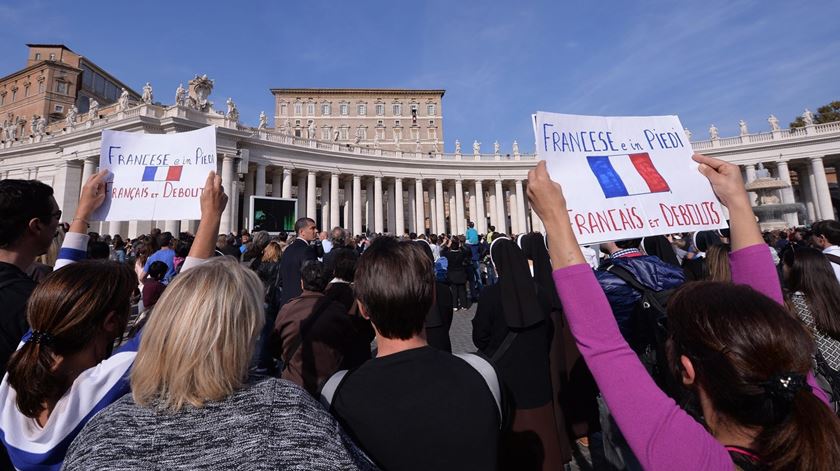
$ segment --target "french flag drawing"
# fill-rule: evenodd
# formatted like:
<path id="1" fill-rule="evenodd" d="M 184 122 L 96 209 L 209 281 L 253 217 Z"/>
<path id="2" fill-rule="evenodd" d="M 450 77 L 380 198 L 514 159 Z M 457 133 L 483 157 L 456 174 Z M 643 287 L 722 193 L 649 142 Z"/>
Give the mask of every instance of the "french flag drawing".
<path id="1" fill-rule="evenodd" d="M 180 181 L 182 172 L 183 166 L 146 166 L 143 175 L 142 180 L 143 182 L 164 181 Z"/>
<path id="2" fill-rule="evenodd" d="M 606 198 L 611 198 L 670 191 L 669 185 L 655 167 L 648 153 L 638 153 L 636 154 L 628 154 L 587 157 L 588 163 L 603 191 Z"/>

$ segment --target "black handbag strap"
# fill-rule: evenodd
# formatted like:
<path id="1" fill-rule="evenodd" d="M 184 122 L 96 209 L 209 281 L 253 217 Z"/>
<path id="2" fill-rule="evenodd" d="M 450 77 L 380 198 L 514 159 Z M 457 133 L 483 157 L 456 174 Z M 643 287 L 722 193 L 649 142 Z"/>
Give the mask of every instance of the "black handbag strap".
<path id="1" fill-rule="evenodd" d="M 517 336 L 517 332 L 512 331 L 508 331 L 503 341 L 493 354 L 490 360 L 495 363 L 503 356 L 510 347 Z"/>
<path id="2" fill-rule="evenodd" d="M 651 289 L 641 283 L 634 277 L 630 271 L 623 267 L 614 264 L 607 268 L 607 271 L 615 275 L 631 287 L 639 292 L 646 293 L 652 291 Z"/>

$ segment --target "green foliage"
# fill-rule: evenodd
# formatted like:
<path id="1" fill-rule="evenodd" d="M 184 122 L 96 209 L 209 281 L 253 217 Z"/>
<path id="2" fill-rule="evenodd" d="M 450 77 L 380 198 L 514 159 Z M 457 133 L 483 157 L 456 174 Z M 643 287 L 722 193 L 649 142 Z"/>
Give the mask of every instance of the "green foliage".
<path id="1" fill-rule="evenodd" d="M 815 125 L 824 123 L 840 121 L 840 101 L 834 101 L 830 103 L 819 107 L 813 116 Z M 790 128 L 804 127 L 805 123 L 803 117 L 799 116 L 789 124 Z"/>

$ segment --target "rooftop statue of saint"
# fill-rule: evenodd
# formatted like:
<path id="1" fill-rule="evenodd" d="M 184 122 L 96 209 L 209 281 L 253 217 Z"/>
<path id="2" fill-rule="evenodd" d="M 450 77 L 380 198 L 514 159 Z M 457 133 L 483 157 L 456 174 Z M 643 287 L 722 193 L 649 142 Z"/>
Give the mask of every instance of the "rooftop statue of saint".
<path id="1" fill-rule="evenodd" d="M 768 118 L 768 123 L 770 124 L 772 132 L 773 131 L 778 131 L 780 130 L 779 121 L 777 117 L 775 115 L 771 114 Z"/>
<path id="2" fill-rule="evenodd" d="M 151 104 L 153 100 L 153 91 L 152 87 L 149 82 L 146 82 L 146 83 L 143 88 L 142 99 L 143 103 L 146 104 Z"/>
<path id="3" fill-rule="evenodd" d="M 719 139 L 719 135 L 717 127 L 713 124 L 712 124 L 709 129 L 710 139 L 713 140 L 717 140 Z"/>
<path id="4" fill-rule="evenodd" d="M 747 124 L 743 119 L 739 121 L 739 126 L 740 136 L 744 136 L 748 134 L 748 129 Z"/>

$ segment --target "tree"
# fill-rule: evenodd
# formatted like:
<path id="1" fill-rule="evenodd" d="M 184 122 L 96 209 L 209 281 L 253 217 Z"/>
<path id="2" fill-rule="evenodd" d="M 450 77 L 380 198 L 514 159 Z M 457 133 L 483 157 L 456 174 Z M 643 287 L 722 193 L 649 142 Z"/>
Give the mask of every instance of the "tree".
<path id="1" fill-rule="evenodd" d="M 819 124 L 831 122 L 840 121 L 840 101 L 834 101 L 826 105 L 819 107 L 814 115 L 814 124 Z M 790 123 L 790 128 L 804 127 L 805 123 L 803 118 L 800 116 Z"/>

